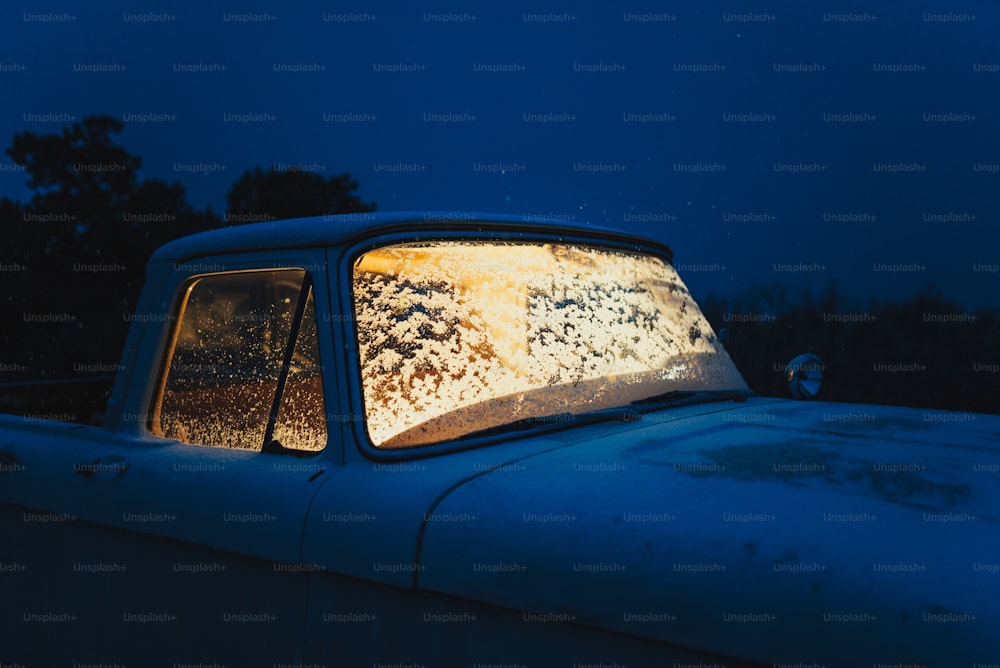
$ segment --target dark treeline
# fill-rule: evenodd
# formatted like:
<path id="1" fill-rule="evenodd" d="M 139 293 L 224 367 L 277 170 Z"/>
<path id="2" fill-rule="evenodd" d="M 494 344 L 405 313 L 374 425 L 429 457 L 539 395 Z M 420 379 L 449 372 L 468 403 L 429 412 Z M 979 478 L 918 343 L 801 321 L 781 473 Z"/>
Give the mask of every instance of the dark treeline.
<path id="1" fill-rule="evenodd" d="M 840 294 L 834 284 L 817 297 L 805 292 L 792 296 L 781 286 L 752 288 L 731 297 L 712 296 L 701 303 L 704 311 L 749 385 L 760 395 L 786 396 L 785 365 L 801 352 L 813 352 L 824 361 L 824 384 L 818 399 L 833 401 L 899 405 L 1000 414 L 1000 310 L 994 307 L 971 312 L 928 287 L 904 301 L 871 301 L 863 307 Z"/>
<path id="2" fill-rule="evenodd" d="M 173 238 L 226 225 L 311 215 L 371 211 L 375 208 L 356 197 L 357 183 L 347 174 L 328 177 L 305 172 L 252 169 L 243 173 L 228 190 L 224 215 L 191 207 L 180 184 L 139 177 L 141 160 L 113 141 L 124 125 L 109 116 L 94 116 L 53 134 L 18 133 L 5 153 L 22 168 L 33 195 L 27 203 L 0 198 L 0 296 L 0 381 L 24 382 L 47 378 L 80 378 L 114 372 L 144 277 L 144 265 L 154 249 Z M 928 289 L 902 302 L 851 303 L 832 286 L 817 298 L 807 293 L 792 295 L 782 287 L 754 288 L 728 297 L 710 297 L 700 304 L 751 387 L 762 395 L 785 396 L 784 365 L 800 352 L 816 352 L 826 365 L 822 399 L 999 413 L 1000 316 L 996 308 L 967 313 L 958 304 Z"/>
<path id="3" fill-rule="evenodd" d="M 57 133 L 40 135 L 32 132 L 17 133 L 5 153 L 22 169 L 32 194 L 28 203 L 0 198 L 0 228 L 4 240 L 0 252 L 0 380 L 15 382 L 49 378 L 81 377 L 114 371 L 144 279 L 144 265 L 153 251 L 163 243 L 188 234 L 234 224 L 312 215 L 372 211 L 375 206 L 361 201 L 355 193 L 359 185 L 346 174 L 328 177 L 301 171 L 246 170 L 227 192 L 227 211 L 221 217 L 210 208 L 199 210 L 188 204 L 182 185 L 138 177 L 142 161 L 114 141 L 125 126 L 110 116 L 91 116 Z"/>

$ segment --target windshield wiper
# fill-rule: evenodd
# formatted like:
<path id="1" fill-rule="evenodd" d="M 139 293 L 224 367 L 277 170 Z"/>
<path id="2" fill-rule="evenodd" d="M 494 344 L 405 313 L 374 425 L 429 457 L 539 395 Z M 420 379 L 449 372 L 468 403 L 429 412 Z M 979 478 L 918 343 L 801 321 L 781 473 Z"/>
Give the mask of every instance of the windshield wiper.
<path id="1" fill-rule="evenodd" d="M 513 432 L 536 428 L 543 430 L 560 428 L 571 425 L 577 425 L 609 420 L 631 421 L 640 419 L 638 412 L 629 407 L 616 407 L 614 408 L 602 409 L 581 413 L 574 413 L 564 412 L 550 415 L 529 417 L 463 434 L 457 440 L 463 440 Z"/>
<path id="2" fill-rule="evenodd" d="M 752 391 L 748 390 L 675 390 L 632 401 L 630 405 L 645 407 L 649 406 L 658 407 L 716 401 L 725 401 L 729 400 L 742 402 L 752 395 Z"/>
<path id="3" fill-rule="evenodd" d="M 572 425 L 578 425 L 610 420 L 629 422 L 642 419 L 640 413 L 668 406 L 725 400 L 744 401 L 753 393 L 749 390 L 676 390 L 632 401 L 629 405 L 602 409 L 580 413 L 563 412 L 550 415 L 528 417 L 462 434 L 457 440 L 466 440 L 534 429 L 545 431 L 557 429 Z"/>

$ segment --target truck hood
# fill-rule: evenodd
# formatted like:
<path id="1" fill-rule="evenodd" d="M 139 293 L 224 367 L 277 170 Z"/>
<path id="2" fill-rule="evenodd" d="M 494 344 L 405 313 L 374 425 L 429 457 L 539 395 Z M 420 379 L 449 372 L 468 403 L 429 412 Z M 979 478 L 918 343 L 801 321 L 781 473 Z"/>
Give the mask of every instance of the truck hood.
<path id="1" fill-rule="evenodd" d="M 1000 526 L 1000 416 L 867 406 L 754 399 L 741 404 L 711 404 L 653 412 L 634 423 L 558 433 L 566 446 L 517 460 L 474 478 L 442 498 L 427 514 L 419 552 L 419 588 L 522 610 L 525 623 L 571 622 L 631 634 L 673 645 L 770 664 L 812 662 L 830 666 L 866 662 L 966 665 L 998 659 L 993 631 L 1000 623 Z M 566 601 L 565 608 L 552 609 L 547 601 Z"/>

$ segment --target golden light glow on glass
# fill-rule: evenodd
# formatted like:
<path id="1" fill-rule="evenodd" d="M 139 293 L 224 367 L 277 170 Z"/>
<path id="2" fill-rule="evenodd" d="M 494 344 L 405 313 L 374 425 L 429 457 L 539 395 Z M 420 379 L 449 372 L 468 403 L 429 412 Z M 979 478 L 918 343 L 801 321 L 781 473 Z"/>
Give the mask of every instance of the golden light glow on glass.
<path id="1" fill-rule="evenodd" d="M 401 447 L 437 442 L 519 419 L 596 410 L 673 389 L 728 389 L 746 387 L 673 268 L 654 256 L 580 245 L 444 241 L 392 246 L 367 252 L 356 261 L 353 280 L 355 313 L 368 434 L 377 447 Z"/>

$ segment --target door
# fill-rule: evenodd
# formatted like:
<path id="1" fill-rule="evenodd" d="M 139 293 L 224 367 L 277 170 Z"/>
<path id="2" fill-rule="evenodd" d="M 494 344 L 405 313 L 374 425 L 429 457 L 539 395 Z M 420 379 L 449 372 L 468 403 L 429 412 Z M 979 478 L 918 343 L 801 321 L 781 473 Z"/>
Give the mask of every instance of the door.
<path id="1" fill-rule="evenodd" d="M 75 425 L 29 422 L 6 431 L 0 450 L 18 467 L 8 466 L 0 479 L 0 515 L 6 535 L 0 546 L 0 606 L 0 659 L 30 665 L 131 663 L 151 666 L 193 662 L 250 665 L 261 660 L 293 663 L 302 651 L 308 565 L 300 563 L 302 530 L 310 501 L 333 470 L 326 457 L 327 435 L 321 355 L 330 348 L 317 325 L 317 302 L 325 303 L 322 284 L 305 269 L 323 265 L 321 250 L 311 257 L 291 256 L 265 267 L 246 259 L 208 274 L 179 271 L 171 318 L 159 343 L 144 410 L 124 418 L 136 423 L 119 434 Z"/>

